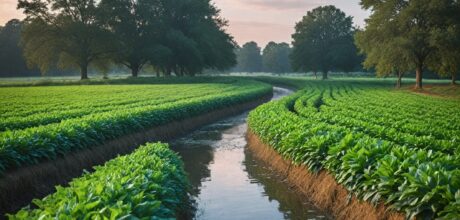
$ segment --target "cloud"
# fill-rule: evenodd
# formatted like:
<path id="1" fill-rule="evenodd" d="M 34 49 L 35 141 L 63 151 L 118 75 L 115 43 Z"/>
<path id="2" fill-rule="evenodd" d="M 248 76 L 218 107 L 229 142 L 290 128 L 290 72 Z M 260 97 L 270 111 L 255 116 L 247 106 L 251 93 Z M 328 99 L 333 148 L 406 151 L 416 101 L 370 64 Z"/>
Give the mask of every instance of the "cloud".
<path id="1" fill-rule="evenodd" d="M 305 0 L 238 0 L 240 3 L 257 7 L 262 9 L 281 10 L 303 10 L 306 8 L 312 8 L 317 6 L 321 3 Z"/>

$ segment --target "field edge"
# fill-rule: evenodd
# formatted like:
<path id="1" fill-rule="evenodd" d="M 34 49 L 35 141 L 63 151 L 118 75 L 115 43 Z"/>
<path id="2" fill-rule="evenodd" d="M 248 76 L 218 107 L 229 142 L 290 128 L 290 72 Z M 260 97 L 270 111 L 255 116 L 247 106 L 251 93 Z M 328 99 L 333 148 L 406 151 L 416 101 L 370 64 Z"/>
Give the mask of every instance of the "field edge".
<path id="1" fill-rule="evenodd" d="M 406 219 L 404 214 L 388 210 L 387 206 L 380 204 L 376 207 L 369 203 L 359 200 L 355 196 L 349 197 L 350 193 L 342 186 L 336 182 L 335 178 L 326 171 L 322 170 L 316 174 L 309 171 L 307 167 L 300 165 L 296 165 L 284 158 L 270 146 L 266 144 L 249 128 L 246 136 L 248 149 L 253 152 L 255 157 L 266 163 L 276 172 L 281 176 L 285 177 L 285 181 L 298 192 L 303 194 L 308 197 L 315 206 L 326 213 L 337 219 L 351 219 L 386 220 L 402 220 Z"/>

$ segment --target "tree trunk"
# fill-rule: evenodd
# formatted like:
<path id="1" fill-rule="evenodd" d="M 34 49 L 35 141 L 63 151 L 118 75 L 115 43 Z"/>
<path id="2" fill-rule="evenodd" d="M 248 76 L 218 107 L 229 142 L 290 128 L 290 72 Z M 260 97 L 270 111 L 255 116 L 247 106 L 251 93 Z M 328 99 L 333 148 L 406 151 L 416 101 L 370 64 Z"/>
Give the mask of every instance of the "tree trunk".
<path id="1" fill-rule="evenodd" d="M 167 67 L 165 73 L 165 77 L 170 77 L 171 75 L 172 70 L 171 67 Z"/>
<path id="2" fill-rule="evenodd" d="M 139 67 L 134 65 L 131 66 L 132 77 L 138 77 L 139 69 Z"/>
<path id="3" fill-rule="evenodd" d="M 88 65 L 86 64 L 84 64 L 80 66 L 81 81 L 82 80 L 88 79 Z"/>
<path id="4" fill-rule="evenodd" d="M 423 75 L 423 68 L 420 64 L 418 67 L 417 65 L 416 72 L 416 82 L 415 89 L 422 89 L 423 87 L 422 81 Z"/>
<path id="5" fill-rule="evenodd" d="M 159 78 L 160 77 L 160 73 L 158 69 L 156 72 L 156 77 Z"/>
<path id="6" fill-rule="evenodd" d="M 397 89 L 401 88 L 402 84 L 402 78 L 403 74 L 402 73 L 398 73 L 398 76 L 396 88 L 399 88 Z"/>
<path id="7" fill-rule="evenodd" d="M 328 79 L 328 71 L 323 71 L 323 74 L 322 79 L 324 80 Z"/>
<path id="8" fill-rule="evenodd" d="M 456 85 L 456 77 L 457 73 L 453 73 L 452 75 L 452 79 L 451 83 L 452 85 Z"/>

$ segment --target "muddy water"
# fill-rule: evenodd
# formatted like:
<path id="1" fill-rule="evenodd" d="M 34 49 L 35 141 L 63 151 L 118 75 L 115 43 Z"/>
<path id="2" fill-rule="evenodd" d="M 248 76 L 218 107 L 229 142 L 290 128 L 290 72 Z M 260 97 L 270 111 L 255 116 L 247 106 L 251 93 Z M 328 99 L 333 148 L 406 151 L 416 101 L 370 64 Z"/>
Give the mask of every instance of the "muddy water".
<path id="1" fill-rule="evenodd" d="M 195 209 L 193 213 L 195 219 L 214 219 L 218 220 L 233 219 L 261 219 L 265 220 L 274 219 L 326 219 L 325 215 L 313 207 L 306 198 L 293 191 L 283 182 L 283 178 L 278 176 L 263 162 L 256 159 L 246 147 L 245 135 L 247 128 L 246 119 L 247 113 L 239 115 L 207 126 L 171 143 L 172 148 L 182 156 L 193 189 L 192 193 Z M 274 88 L 274 100 L 289 94 L 289 90 Z"/>

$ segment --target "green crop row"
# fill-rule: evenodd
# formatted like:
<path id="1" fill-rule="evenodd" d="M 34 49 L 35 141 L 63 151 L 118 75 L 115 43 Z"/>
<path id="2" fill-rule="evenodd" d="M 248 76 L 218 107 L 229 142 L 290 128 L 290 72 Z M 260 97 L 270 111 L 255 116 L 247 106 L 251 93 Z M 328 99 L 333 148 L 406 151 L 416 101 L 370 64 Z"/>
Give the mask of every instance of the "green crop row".
<path id="1" fill-rule="evenodd" d="M 230 84 L 211 84 L 203 87 L 202 83 L 200 88 L 189 87 L 189 91 L 179 90 L 181 95 L 198 94 L 188 99 L 182 99 L 166 101 L 162 103 L 142 105 L 134 108 L 125 108 L 121 105 L 113 111 L 101 112 L 80 117 L 63 120 L 57 123 L 52 123 L 39 126 L 16 130 L 8 130 L 0 133 L 0 174 L 6 170 L 55 158 L 59 155 L 63 155 L 71 151 L 99 145 L 108 140 L 155 126 L 205 113 L 217 109 L 228 107 L 240 103 L 250 101 L 271 93 L 272 89 L 269 85 L 252 81 L 245 81 L 241 80 Z M 144 90 L 130 90 L 134 99 L 142 92 L 149 93 L 149 87 L 145 87 Z M 176 97 L 178 92 L 162 95 Z M 91 101 L 96 103 L 99 99 L 93 97 Z"/>
<path id="2" fill-rule="evenodd" d="M 169 149 L 167 145 L 158 143 L 159 144 L 149 144 L 140 147 L 132 154 L 115 158 L 104 165 L 96 167 L 94 173 L 87 173 L 71 182 L 68 187 L 58 187 L 56 192 L 40 200 L 32 201 L 37 208 L 26 207 L 13 215 L 8 215 L 9 219 L 140 219 L 156 219 L 175 218 L 178 212 L 182 212 L 187 201 L 187 191 L 188 185 L 182 163 L 179 157 Z"/>
<path id="3" fill-rule="evenodd" d="M 0 110 L 2 113 L 0 117 L 0 131 L 22 129 L 59 122 L 65 120 L 82 117 L 91 114 L 97 114 L 107 112 L 141 107 L 146 106 L 160 105 L 169 102 L 175 102 L 192 98 L 231 92 L 243 84 L 241 83 L 236 83 L 232 84 L 201 84 L 193 85 L 146 85 L 108 86 L 86 86 L 52 87 L 0 88 Z"/>
<path id="4" fill-rule="evenodd" d="M 337 182 L 344 186 L 359 199 L 375 204 L 383 202 L 391 209 L 407 213 L 407 217 L 451 219 L 460 216 L 460 152 L 459 148 L 460 138 L 458 130 L 446 131 L 449 135 L 439 134 L 444 129 L 460 127 L 459 101 L 442 100 L 399 92 L 395 92 L 376 86 L 356 85 L 346 82 L 332 82 L 310 83 L 299 92 L 278 101 L 265 104 L 250 113 L 248 123 L 251 131 L 282 155 L 297 164 L 306 165 L 313 173 L 325 169 L 336 178 Z M 410 119 L 401 121 L 398 112 Z M 423 110 L 425 105 L 430 111 Z M 417 133 L 416 129 L 425 129 Z M 395 122 L 395 127 L 389 122 Z"/>

